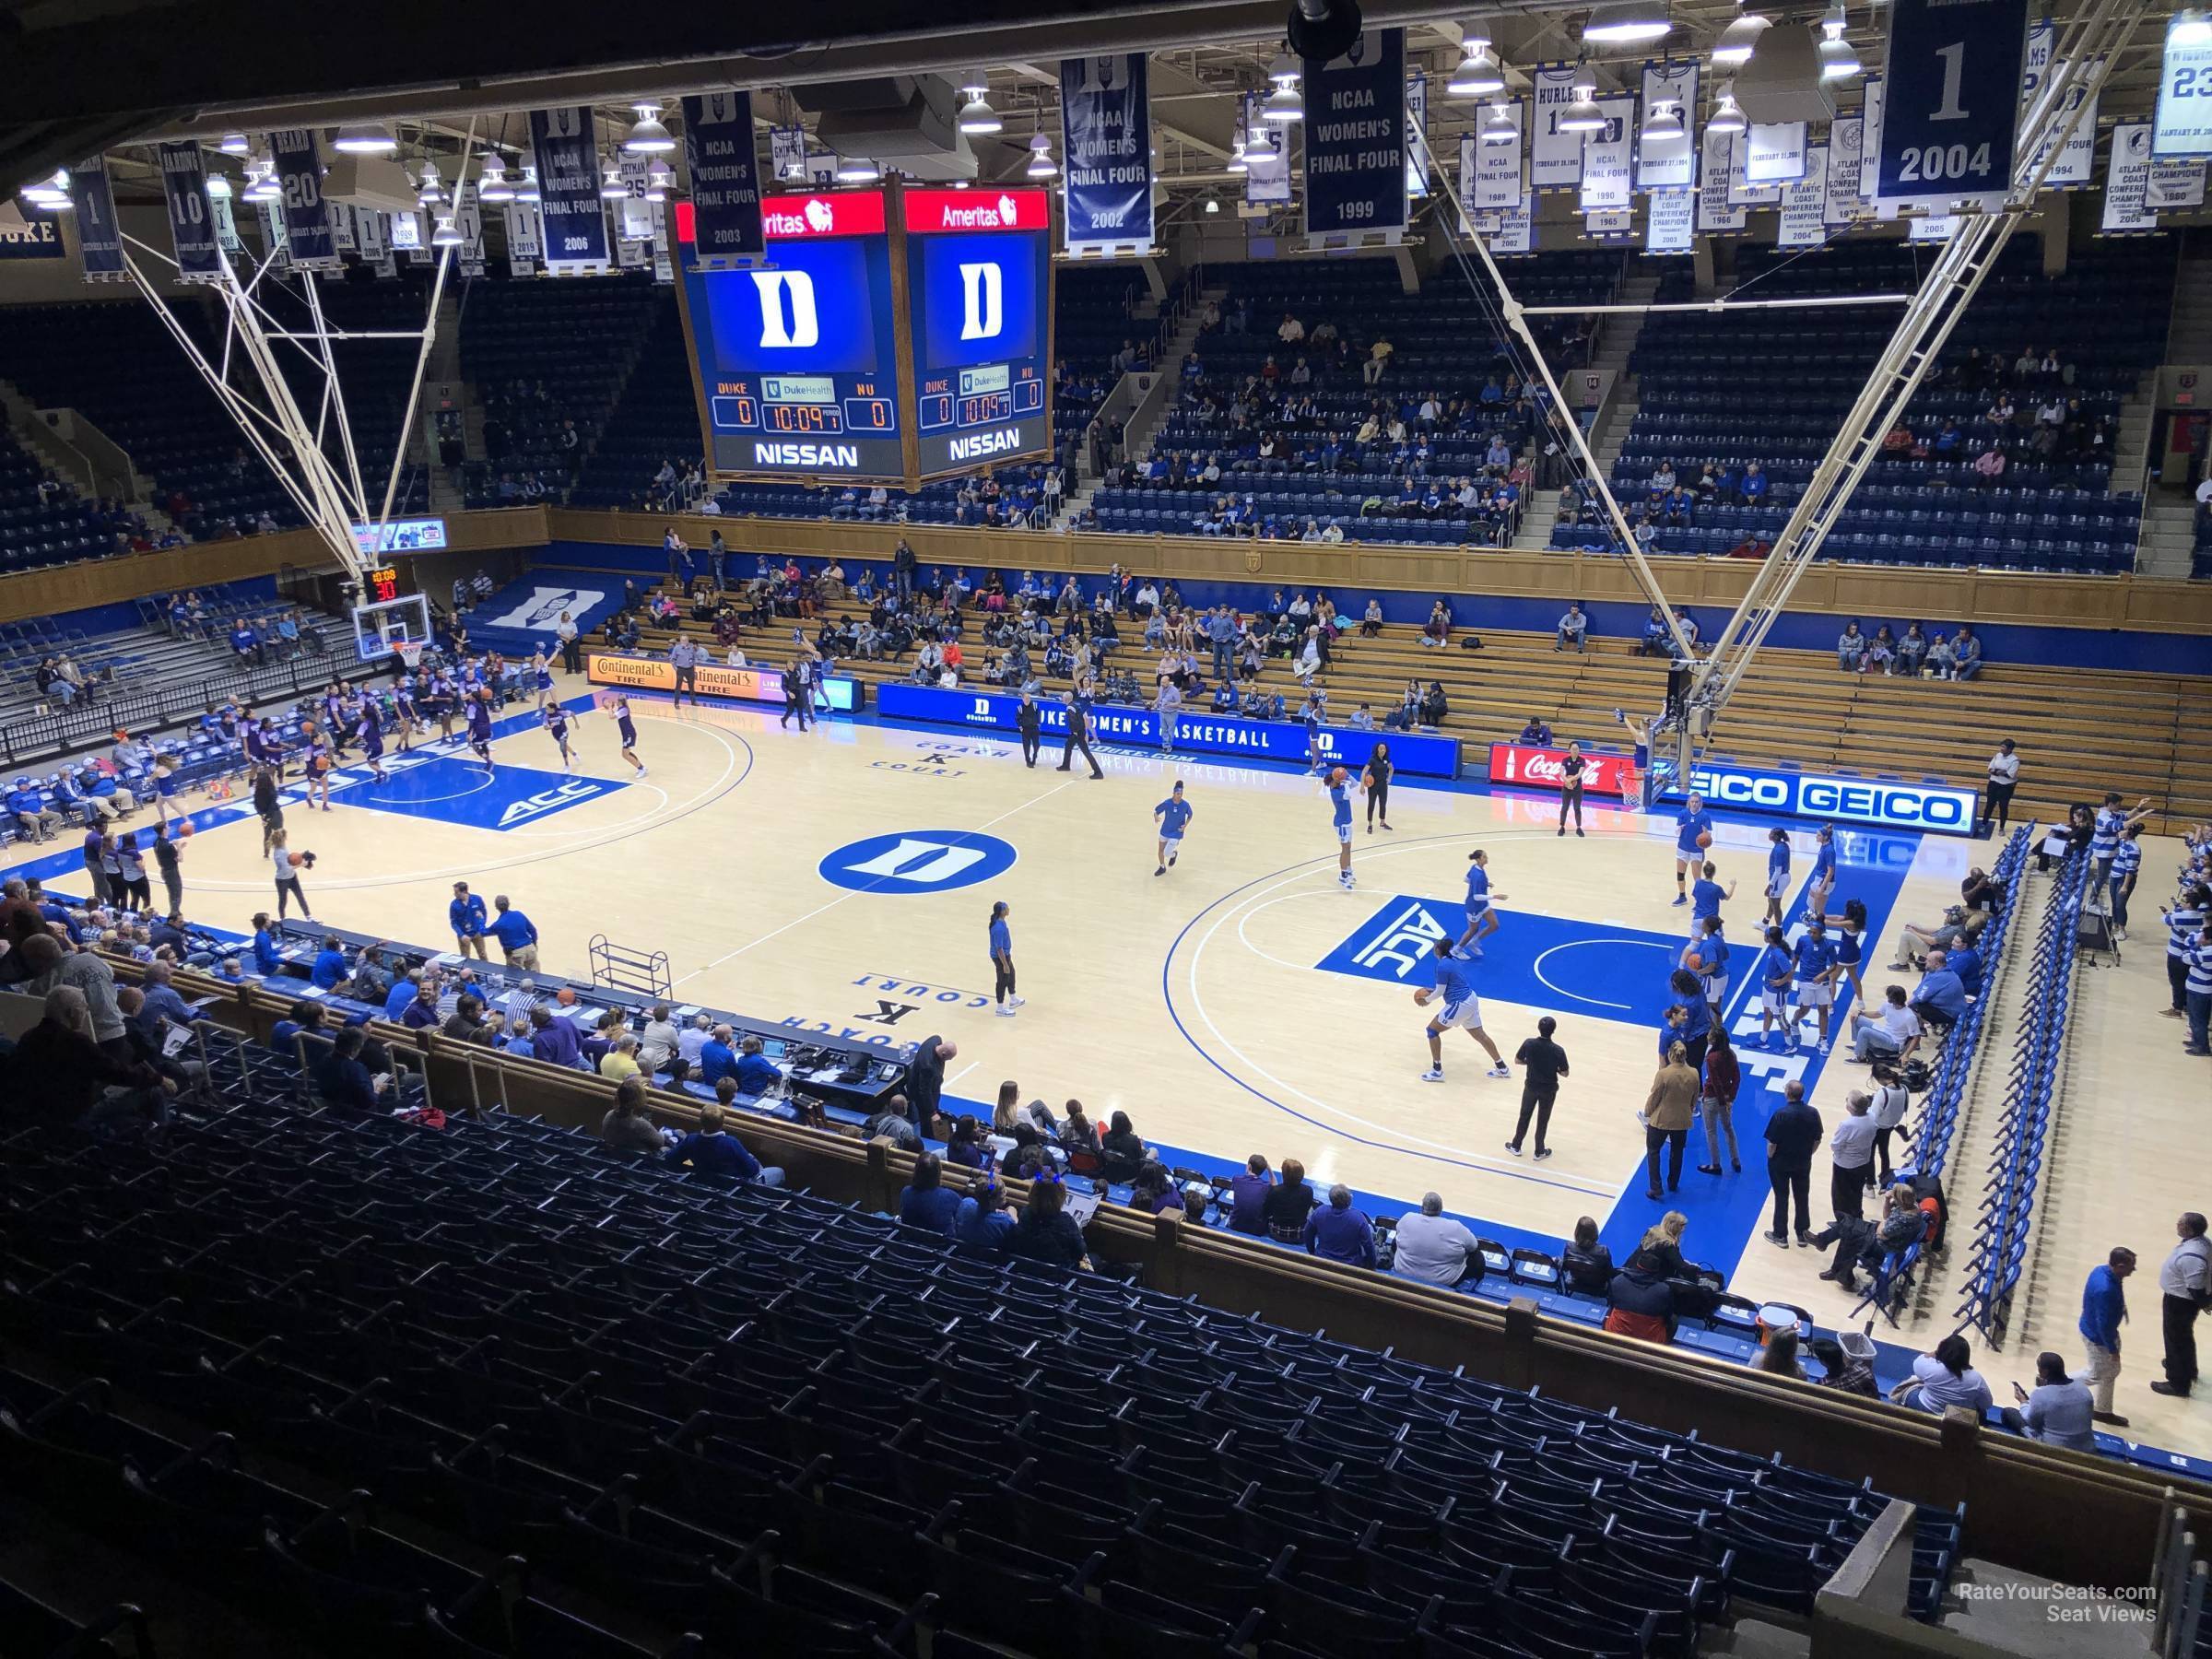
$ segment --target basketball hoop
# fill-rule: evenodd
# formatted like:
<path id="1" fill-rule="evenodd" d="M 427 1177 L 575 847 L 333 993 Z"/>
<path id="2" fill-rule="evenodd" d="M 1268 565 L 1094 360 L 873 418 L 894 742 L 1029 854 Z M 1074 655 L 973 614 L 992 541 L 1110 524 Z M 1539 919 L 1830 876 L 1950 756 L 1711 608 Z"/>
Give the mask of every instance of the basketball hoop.
<path id="1" fill-rule="evenodd" d="M 395 642 L 394 651 L 402 665 L 403 672 L 412 675 L 418 668 L 425 647 L 424 641 L 403 639 Z"/>
<path id="2" fill-rule="evenodd" d="M 1644 791 L 1647 772 L 1633 767 L 1624 767 L 1620 773 L 1624 805 L 1633 810 L 1641 810 L 1646 808 Z"/>

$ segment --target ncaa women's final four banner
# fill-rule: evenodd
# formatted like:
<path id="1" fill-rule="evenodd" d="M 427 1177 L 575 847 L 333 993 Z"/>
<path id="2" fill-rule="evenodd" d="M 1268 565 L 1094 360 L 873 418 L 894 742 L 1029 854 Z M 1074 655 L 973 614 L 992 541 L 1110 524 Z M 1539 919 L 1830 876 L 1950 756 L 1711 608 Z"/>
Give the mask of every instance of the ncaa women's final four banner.
<path id="1" fill-rule="evenodd" d="M 1365 231 L 1402 232 L 1407 225 L 1405 49 L 1403 29 L 1364 30 L 1339 59 L 1304 65 L 1304 153 L 1306 230 L 1309 238 L 1338 237 Z"/>
<path id="2" fill-rule="evenodd" d="M 1100 257 L 1148 250 L 1154 241 L 1147 60 L 1141 53 L 1063 60 L 1060 70 L 1065 159 L 1064 248 L 1069 255 Z"/>

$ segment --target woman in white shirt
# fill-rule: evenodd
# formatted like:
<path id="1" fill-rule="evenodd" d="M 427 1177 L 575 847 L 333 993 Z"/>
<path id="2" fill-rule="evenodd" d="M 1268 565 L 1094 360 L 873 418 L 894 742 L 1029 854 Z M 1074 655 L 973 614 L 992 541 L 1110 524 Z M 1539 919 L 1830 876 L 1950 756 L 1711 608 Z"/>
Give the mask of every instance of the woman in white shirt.
<path id="1" fill-rule="evenodd" d="M 1921 1409 L 1938 1416 L 1953 1406 L 1968 1406 L 1979 1417 L 1992 1409 L 1993 1396 L 1985 1381 L 1971 1365 L 1971 1348 L 1963 1337 L 1954 1335 L 1942 1339 L 1932 1351 L 1915 1358 L 1912 1368 L 1913 1380 L 1921 1385 L 1910 1400 Z"/>
<path id="2" fill-rule="evenodd" d="M 1891 1180 L 1893 1167 L 1890 1153 L 1891 1137 L 1900 1134 L 1912 1099 L 1894 1066 L 1878 1061 L 1871 1071 L 1874 1083 L 1872 1118 L 1876 1126 L 1875 1143 L 1879 1182 L 1886 1188 Z"/>

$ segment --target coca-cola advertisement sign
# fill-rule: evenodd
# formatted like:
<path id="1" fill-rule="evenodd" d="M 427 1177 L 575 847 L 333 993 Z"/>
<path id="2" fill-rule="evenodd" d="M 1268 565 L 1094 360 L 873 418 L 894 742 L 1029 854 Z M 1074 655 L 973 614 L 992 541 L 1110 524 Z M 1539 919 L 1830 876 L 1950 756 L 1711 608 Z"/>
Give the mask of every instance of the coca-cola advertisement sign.
<path id="1" fill-rule="evenodd" d="M 1490 747 L 1489 777 L 1494 783 L 1516 784 L 1524 787 L 1559 789 L 1564 784 L 1563 762 L 1567 751 L 1560 747 L 1526 746 L 1510 743 L 1495 743 Z M 1625 775 L 1633 766 L 1632 757 L 1615 753 L 1585 752 L 1583 782 L 1587 794 L 1622 797 L 1626 794 Z"/>

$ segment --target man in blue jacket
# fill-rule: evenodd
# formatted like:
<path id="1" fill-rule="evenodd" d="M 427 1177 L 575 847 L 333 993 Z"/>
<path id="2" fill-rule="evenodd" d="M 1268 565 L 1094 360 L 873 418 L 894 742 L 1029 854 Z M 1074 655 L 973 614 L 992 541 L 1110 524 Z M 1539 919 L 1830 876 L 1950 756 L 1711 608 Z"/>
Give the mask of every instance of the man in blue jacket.
<path id="1" fill-rule="evenodd" d="M 781 1168 L 764 1167 L 736 1138 L 724 1132 L 724 1112 L 718 1105 L 700 1108 L 698 1130 L 685 1135 L 665 1157 L 670 1165 L 689 1167 L 700 1172 L 725 1176 L 767 1186 L 782 1186 L 785 1173 Z"/>
<path id="2" fill-rule="evenodd" d="M 2119 1246 L 2111 1252 L 2106 1262 L 2091 1271 L 2085 1286 L 2078 1328 L 2086 1346 L 2087 1362 L 2079 1379 L 2092 1390 L 2092 1420 L 2112 1427 L 2126 1428 L 2128 1419 L 2112 1412 L 2113 1390 L 2120 1369 L 2120 1326 L 2127 1318 L 2123 1282 L 2133 1273 L 2137 1263 L 2134 1251 Z"/>
<path id="3" fill-rule="evenodd" d="M 1340 1183 L 1331 1186 L 1327 1206 L 1311 1212 L 1304 1227 L 1304 1241 L 1309 1253 L 1335 1262 L 1373 1268 L 1378 1265 L 1371 1220 L 1352 1206 L 1349 1190 Z"/>
<path id="4" fill-rule="evenodd" d="M 52 840 L 64 821 L 63 815 L 45 805 L 41 792 L 33 787 L 27 777 L 18 777 L 6 798 L 7 810 L 16 819 L 24 834 L 40 842 Z"/>
<path id="5" fill-rule="evenodd" d="M 453 883 L 453 898 L 449 906 L 449 924 L 456 939 L 457 953 L 464 957 L 473 954 L 479 959 L 488 960 L 484 938 L 488 924 L 486 908 L 481 898 L 471 894 L 468 884 L 464 881 Z"/>
<path id="6" fill-rule="evenodd" d="M 512 908 L 508 896 L 496 895 L 493 903 L 496 914 L 486 930 L 500 942 L 507 965 L 525 973 L 538 971 L 537 931 L 525 914 Z"/>

